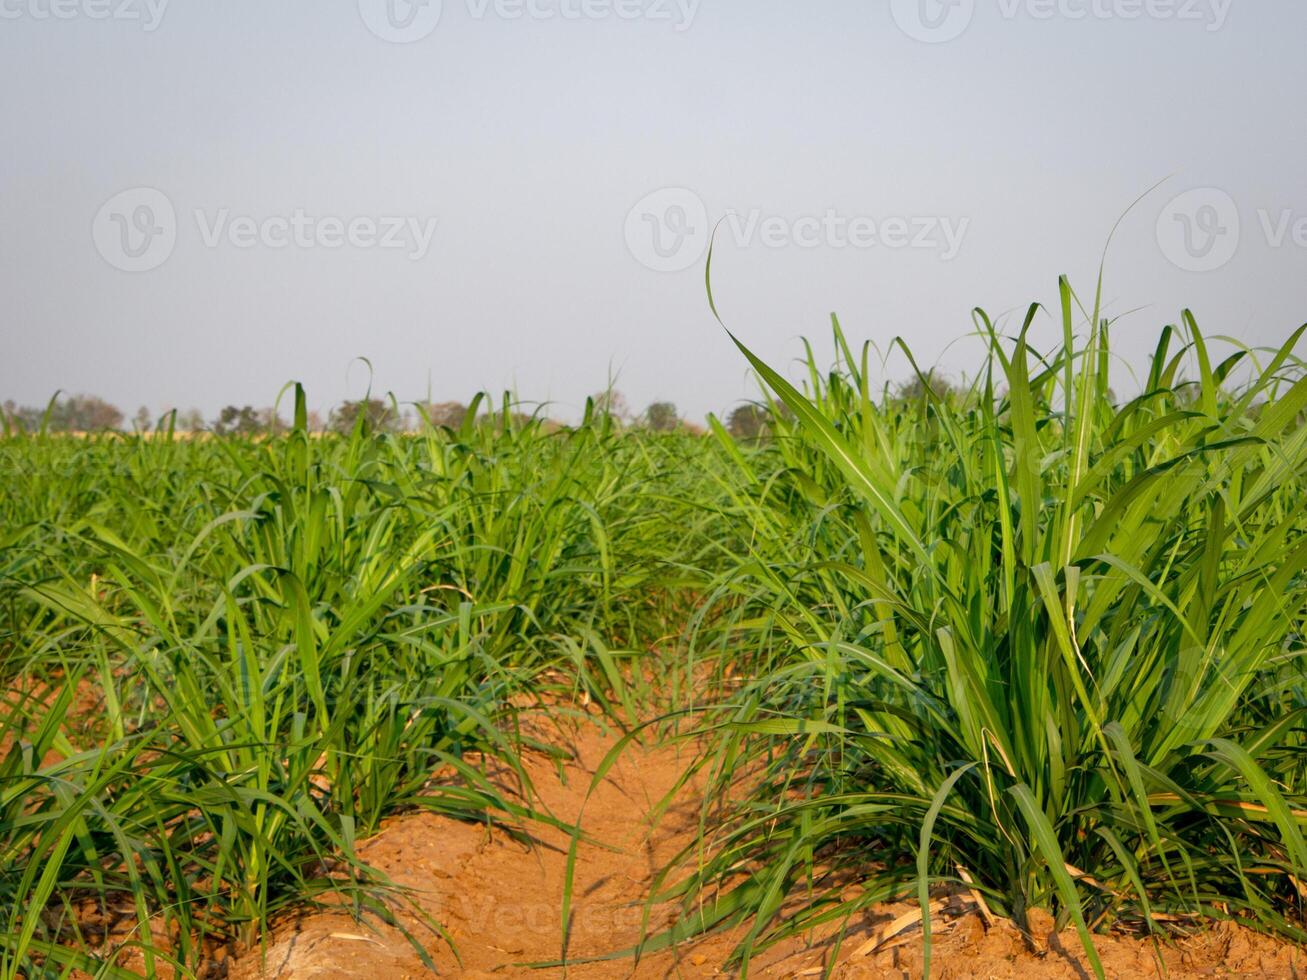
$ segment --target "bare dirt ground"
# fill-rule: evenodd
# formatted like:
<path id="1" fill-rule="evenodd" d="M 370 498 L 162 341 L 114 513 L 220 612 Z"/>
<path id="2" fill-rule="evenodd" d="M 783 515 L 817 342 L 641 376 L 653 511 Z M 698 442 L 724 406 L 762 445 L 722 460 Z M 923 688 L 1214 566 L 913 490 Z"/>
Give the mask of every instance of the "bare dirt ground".
<path id="1" fill-rule="evenodd" d="M 39 683 L 23 677 L 10 682 L 0 695 L 0 713 L 5 715 L 21 709 L 38 715 L 55 703 L 63 689 L 58 678 L 48 683 Z M 76 745 L 94 741 L 94 727 L 103 705 L 103 699 L 98 688 L 89 679 L 83 678 L 78 682 L 69 711 L 65 732 Z M 13 748 L 14 736 L 6 732 L 0 736 L 0 759 Z M 41 761 L 43 765 L 52 765 L 63 757 L 56 751 L 50 750 Z"/>
<path id="2" fill-rule="evenodd" d="M 702 776 L 686 781 L 658 820 L 652 812 L 676 786 L 700 747 L 696 743 L 630 744 L 591 795 L 596 770 L 619 737 L 592 721 L 569 733 L 538 723 L 532 734 L 560 745 L 574 755 L 562 769 L 544 755 L 527 755 L 525 765 L 538 796 L 536 804 L 568 823 L 579 821 L 594 843 L 582 843 L 577 854 L 568 968 L 538 966 L 560 960 L 562 908 L 570 835 L 540 823 L 524 828 L 536 841 L 529 847 L 507 833 L 427 814 L 399 816 L 359 848 L 361 857 L 410 892 L 422 912 L 444 927 L 458 954 L 413 913 L 397 913 L 410 935 L 417 937 L 441 975 L 474 978 L 694 978 L 738 975 L 739 969 L 725 965 L 744 932 L 743 928 L 644 956 L 596 959 L 637 945 L 652 879 L 697 835 L 705 786 Z M 247 980 L 306 978 L 414 978 L 432 975 L 403 932 L 375 921 L 359 924 L 346 914 L 314 913 L 280 924 L 263 948 L 231 961 L 221 950 L 208 975 Z M 830 975 L 838 980 L 921 977 L 923 952 L 913 903 L 878 907 L 848 925 L 836 955 L 835 928 L 786 941 L 754 958 L 749 973 L 761 977 L 822 977 L 834 954 Z M 1095 939 L 1110 977 L 1296 977 L 1307 974 L 1307 952 L 1230 924 L 1219 924 L 1165 947 L 1127 936 Z M 1074 934 L 1025 936 L 1008 922 L 985 922 L 973 907 L 954 904 L 935 918 L 934 977 L 1078 978 L 1093 976 Z M 100 699 L 92 683 L 81 681 L 70 716 L 74 741 L 86 739 Z M 650 911 L 649 931 L 655 934 L 675 921 L 676 909 L 664 906 Z M 123 953 L 118 965 L 142 970 L 139 956 Z M 52 688 L 29 692 L 47 704 L 55 696 Z M 25 691 L 16 686 L 4 692 L 11 706 Z M 100 927 L 89 912 L 82 927 L 92 934 Z"/>
<path id="3" fill-rule="evenodd" d="M 575 869 L 573 927 L 568 968 L 532 966 L 559 961 L 569 834 L 548 827 L 532 826 L 533 848 L 507 834 L 426 814 L 399 817 L 359 848 L 361 857 L 410 890 L 422 910 L 445 927 L 462 960 L 411 913 L 399 918 L 422 942 L 441 975 L 471 978 L 693 978 L 737 975 L 738 969 L 724 966 L 743 930 L 633 959 L 582 961 L 635 946 L 641 936 L 641 917 L 654 873 L 695 837 L 704 784 L 694 779 L 681 788 L 660 821 L 650 815 L 693 760 L 694 745 L 629 746 L 586 803 L 595 771 L 618 737 L 589 723 L 568 739 L 575 758 L 560 771 L 544 757 L 526 762 L 541 803 L 564 822 L 580 819 L 586 833 L 602 844 L 581 844 Z M 233 962 L 228 976 L 242 980 L 269 978 L 397 978 L 429 976 L 430 972 L 400 931 L 376 923 L 361 925 L 344 914 L 319 913 L 281 924 L 265 945 Z M 1155 948 L 1150 942 L 1123 936 L 1097 941 L 1109 977 L 1296 977 L 1307 965 L 1305 952 L 1232 925 L 1220 925 L 1172 945 Z M 1027 937 L 1003 921 L 986 924 L 974 910 L 935 918 L 934 977 L 1078 978 L 1091 976 L 1074 934 Z M 917 977 L 922 973 L 920 929 L 911 922 L 912 904 L 872 910 L 849 926 L 830 975 L 839 979 Z M 767 977 L 822 977 L 834 945 L 833 931 L 784 942 L 754 959 L 749 975 Z M 673 909 L 654 909 L 652 931 L 672 921 Z"/>

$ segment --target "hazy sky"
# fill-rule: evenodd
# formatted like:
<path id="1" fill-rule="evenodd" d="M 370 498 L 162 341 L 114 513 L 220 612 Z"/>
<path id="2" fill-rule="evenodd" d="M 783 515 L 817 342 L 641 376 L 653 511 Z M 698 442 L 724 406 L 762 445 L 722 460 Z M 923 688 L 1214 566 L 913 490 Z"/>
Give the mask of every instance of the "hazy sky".
<path id="1" fill-rule="evenodd" d="M 825 341 L 832 310 L 856 339 L 907 337 L 920 359 L 959 374 L 975 363 L 975 346 L 948 344 L 969 332 L 975 305 L 997 316 L 1055 296 L 1060 272 L 1090 294 L 1107 232 L 1136 196 L 1168 177 L 1123 223 L 1108 259 L 1106 293 L 1112 313 L 1131 313 L 1116 331 L 1123 362 L 1138 365 L 1160 327 L 1191 306 L 1207 332 L 1274 344 L 1307 318 L 1307 56 L 1307 5 L 1298 0 L 453 0 L 411 5 L 405 0 L 0 0 L 0 398 L 42 404 L 55 389 L 100 394 L 126 409 L 270 403 L 286 380 L 303 380 L 318 407 L 363 394 L 372 362 L 374 392 L 464 400 L 481 387 L 554 402 L 565 418 L 613 372 L 634 407 L 669 398 L 691 416 L 724 409 L 754 391 L 741 358 L 707 311 L 702 253 L 708 227 L 721 219 L 713 283 L 726 322 L 773 362 L 790 362 L 804 334 Z"/>

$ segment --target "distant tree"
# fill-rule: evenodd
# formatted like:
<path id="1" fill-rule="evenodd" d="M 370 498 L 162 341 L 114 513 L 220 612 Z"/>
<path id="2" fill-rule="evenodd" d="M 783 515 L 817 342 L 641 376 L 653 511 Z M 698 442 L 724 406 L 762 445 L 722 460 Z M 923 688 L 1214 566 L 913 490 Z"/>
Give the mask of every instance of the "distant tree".
<path id="1" fill-rule="evenodd" d="M 658 401 L 649 405 L 645 413 L 645 421 L 649 428 L 655 431 L 662 432 L 675 431 L 679 426 L 680 422 L 675 404 L 663 401 Z"/>
<path id="2" fill-rule="evenodd" d="M 151 428 L 151 418 L 149 410 L 146 406 L 140 406 L 137 411 L 134 417 L 133 422 L 134 429 L 139 432 L 149 431 Z"/>
<path id="3" fill-rule="evenodd" d="M 454 429 L 459 428 L 466 419 L 468 407 L 460 402 L 451 401 L 447 402 L 433 403 L 426 406 L 426 414 L 432 425 Z"/>
<path id="4" fill-rule="evenodd" d="M 932 370 L 923 377 L 917 374 L 910 380 L 899 385 L 897 391 L 897 397 L 905 401 L 919 401 L 927 398 L 928 392 L 940 400 L 949 401 L 961 393 L 946 377 Z"/>
<path id="5" fill-rule="evenodd" d="M 6 402 L 4 410 L 5 422 L 9 430 L 16 433 L 21 432 L 35 433 L 41 425 L 43 410 L 30 407 L 17 405 L 11 400 Z"/>
<path id="6" fill-rule="evenodd" d="M 50 411 L 49 424 L 50 431 L 65 432 L 96 432 L 120 429 L 124 417 L 122 412 L 115 406 L 95 396 L 77 395 L 56 403 Z M 44 411 L 33 410 L 37 429 L 45 415 Z"/>
<path id="7" fill-rule="evenodd" d="M 382 399 L 370 399 L 344 402 L 331 413 L 329 424 L 330 430 L 343 434 L 348 434 L 353 431 L 356 422 L 362 412 L 365 427 L 368 431 L 379 432 L 390 432 L 397 431 L 402 421 L 390 402 Z"/>
<path id="8" fill-rule="evenodd" d="M 205 425 L 203 416 L 199 409 L 193 408 L 183 412 L 179 412 L 175 423 L 178 430 L 184 432 L 196 432 L 204 429 Z"/>
<path id="9" fill-rule="evenodd" d="M 256 409 L 248 405 L 239 408 L 230 404 L 224 408 L 212 425 L 212 430 L 216 435 L 248 438 L 260 435 L 275 435 L 285 432 L 287 428 L 285 421 L 271 408 Z"/>
<path id="10" fill-rule="evenodd" d="M 26 427 L 19 415 L 20 409 L 13 400 L 6 400 L 0 408 L 0 431 L 7 435 L 15 435 L 25 431 Z"/>
<path id="11" fill-rule="evenodd" d="M 77 395 L 57 404 L 51 418 L 51 427 L 66 431 L 91 432 L 120 429 L 124 417 L 122 412 L 115 406 L 95 396 Z"/>
<path id="12" fill-rule="evenodd" d="M 736 407 L 728 417 L 726 428 L 734 438 L 745 440 L 759 440 L 766 434 L 768 428 L 769 414 L 767 408 L 755 403 L 745 403 Z"/>
<path id="13" fill-rule="evenodd" d="M 320 413 L 316 410 L 310 410 L 307 414 L 307 427 L 310 432 L 319 432 L 324 431 L 324 424 Z"/>
<path id="14" fill-rule="evenodd" d="M 629 405 L 624 395 L 619 391 L 611 388 L 591 396 L 596 415 L 607 415 L 619 421 L 625 420 L 630 417 Z"/>
<path id="15" fill-rule="evenodd" d="M 239 407 L 232 405 L 228 405 L 222 409 L 219 415 L 212 424 L 212 430 L 216 435 L 235 437 L 252 437 L 264 431 L 259 412 L 250 405 Z"/>
<path id="16" fill-rule="evenodd" d="M 40 408 L 15 405 L 14 401 L 6 401 L 3 411 L 6 421 L 11 429 L 19 429 L 31 433 L 38 432 L 47 421 L 48 411 L 48 429 L 52 432 L 96 432 L 119 429 L 123 421 L 123 413 L 116 407 L 95 396 L 77 395 L 57 402 L 53 406 Z"/>
<path id="17" fill-rule="evenodd" d="M 279 435 L 285 433 L 289 427 L 274 408 L 269 407 L 259 410 L 257 414 L 262 432 L 269 435 Z"/>

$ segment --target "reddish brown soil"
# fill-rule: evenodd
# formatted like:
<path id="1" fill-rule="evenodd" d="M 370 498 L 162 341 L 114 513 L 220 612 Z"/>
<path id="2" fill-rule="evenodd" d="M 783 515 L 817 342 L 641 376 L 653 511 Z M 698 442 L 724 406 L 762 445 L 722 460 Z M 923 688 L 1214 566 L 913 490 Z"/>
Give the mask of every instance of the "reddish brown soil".
<path id="1" fill-rule="evenodd" d="M 14 679 L 0 694 L 0 717 L 8 717 L 14 712 L 20 710 L 38 718 L 53 705 L 62 692 L 61 680 L 57 677 L 44 683 L 27 678 Z M 89 744 L 95 741 L 94 729 L 103 707 L 103 699 L 97 686 L 83 677 L 78 684 L 68 711 L 64 732 L 75 746 Z M 6 755 L 14 745 L 15 738 L 12 732 L 0 733 L 0 758 Z M 47 766 L 59 761 L 63 756 L 53 749 L 46 753 L 40 764 Z"/>
<path id="2" fill-rule="evenodd" d="M 581 810 L 597 766 L 617 740 L 588 724 L 571 741 L 576 760 L 560 773 L 544 758 L 527 762 L 541 803 L 563 821 L 581 820 L 586 832 L 609 847 L 584 844 L 579 848 L 574 887 L 574 929 L 569 951 L 575 966 L 538 969 L 529 964 L 556 962 L 560 956 L 561 910 L 569 835 L 544 826 L 530 828 L 538 844 L 528 848 L 505 833 L 424 814 L 398 817 L 359 849 L 362 858 L 411 890 L 423 911 L 441 923 L 456 945 L 462 961 L 411 914 L 400 918 L 428 951 L 442 975 L 468 977 L 685 978 L 733 975 L 739 971 L 722 967 L 742 933 L 712 937 L 635 961 L 626 958 L 594 963 L 575 962 L 633 946 L 641 936 L 641 914 L 653 873 L 695 837 L 703 791 L 702 781 L 688 782 L 656 826 L 649 813 L 674 787 L 692 759 L 692 745 L 630 746 Z M 344 914 L 318 913 L 284 925 L 268 938 L 266 949 L 245 955 L 231 966 L 232 978 L 404 978 L 431 974 L 400 931 L 375 923 L 360 925 Z M 1149 942 L 1123 937 L 1097 941 L 1109 977 L 1295 977 L 1304 968 L 1304 952 L 1235 926 L 1223 925 L 1156 951 Z M 1005 922 L 986 926 L 975 912 L 945 913 L 935 920 L 933 974 L 938 977 L 1082 978 L 1091 975 L 1074 934 L 1027 939 Z M 920 931 L 912 924 L 873 951 L 861 953 L 912 905 L 876 909 L 850 925 L 832 975 L 839 979 L 916 977 L 922 973 Z M 751 963 L 751 976 L 820 977 L 832 949 L 832 935 L 825 933 L 792 940 L 762 954 Z M 672 909 L 654 910 L 653 929 L 672 920 Z"/>

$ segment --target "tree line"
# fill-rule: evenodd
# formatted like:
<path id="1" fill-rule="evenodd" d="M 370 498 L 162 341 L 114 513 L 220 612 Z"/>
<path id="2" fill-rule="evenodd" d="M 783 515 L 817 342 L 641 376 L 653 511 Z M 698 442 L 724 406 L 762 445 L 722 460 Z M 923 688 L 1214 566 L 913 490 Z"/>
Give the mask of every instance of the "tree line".
<path id="1" fill-rule="evenodd" d="M 55 399 L 45 407 L 22 406 L 9 399 L 0 408 L 0 420 L 8 434 L 63 433 L 142 432 L 171 429 L 180 432 L 207 432 L 218 436 L 249 437 L 282 434 L 291 426 L 276 408 L 229 404 L 208 420 L 200 410 L 168 410 L 157 418 L 144 406 L 129 419 L 120 408 L 97 396 L 84 394 Z M 390 399 L 367 398 L 346 401 L 332 409 L 325 419 L 317 412 L 309 412 L 308 427 L 311 431 L 349 434 L 360 421 L 369 431 L 395 433 L 415 431 L 427 426 L 458 428 L 465 423 L 470 406 L 454 401 L 402 405 Z M 631 413 L 621 392 L 609 391 L 593 395 L 589 401 L 591 412 L 609 415 L 623 424 L 665 432 L 699 428 L 681 417 L 673 402 L 655 401 L 640 415 Z M 525 421 L 533 416 L 516 411 L 517 421 Z M 483 418 L 493 420 L 497 413 L 488 411 Z"/>
<path id="2" fill-rule="evenodd" d="M 207 421 L 200 410 L 168 411 L 157 418 L 142 406 L 129 421 L 121 409 L 94 395 L 76 395 L 54 399 L 45 407 L 18 406 L 11 399 L 0 406 L 0 423 L 4 434 L 129 432 L 174 431 L 188 433 L 206 432 L 221 437 L 253 437 L 282 434 L 291 426 L 275 408 L 229 405 Z M 324 418 L 318 412 L 309 412 L 308 427 L 313 432 L 351 433 L 360 422 L 369 431 L 381 433 L 414 432 L 429 426 L 459 429 L 467 418 L 470 406 L 456 401 L 402 404 L 394 399 L 368 398 L 342 402 Z M 704 429 L 681 415 L 673 401 L 654 401 L 642 412 L 633 412 L 621 392 L 610 388 L 587 399 L 587 413 L 609 417 L 624 426 L 659 432 L 703 433 Z M 773 427 L 774 406 L 746 401 L 733 407 L 722 423 L 732 436 L 745 440 L 765 439 Z M 904 403 L 961 397 L 961 391 L 944 379 L 931 373 L 897 387 L 891 397 Z M 494 422 L 500 415 L 492 410 L 477 417 Z M 522 423 L 534 416 L 516 410 L 515 420 Z"/>

